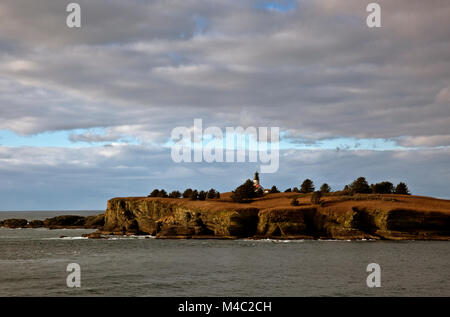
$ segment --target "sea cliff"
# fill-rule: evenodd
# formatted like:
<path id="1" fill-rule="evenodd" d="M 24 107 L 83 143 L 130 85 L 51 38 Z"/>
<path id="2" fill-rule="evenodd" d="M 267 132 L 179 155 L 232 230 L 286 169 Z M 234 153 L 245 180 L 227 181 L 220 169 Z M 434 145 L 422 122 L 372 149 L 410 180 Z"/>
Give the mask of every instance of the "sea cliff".
<path id="1" fill-rule="evenodd" d="M 152 235 L 158 238 L 214 238 L 223 239 L 246 238 L 263 239 L 267 238 L 282 239 L 382 239 L 397 240 L 408 239 L 431 240 L 450 240 L 450 201 L 416 196 L 384 195 L 329 196 L 324 198 L 320 204 L 312 205 L 309 196 L 289 193 L 267 195 L 247 204 L 232 203 L 225 193 L 220 200 L 192 201 L 185 199 L 153 198 L 141 197 L 114 198 L 108 201 L 107 208 L 104 218 L 104 226 L 90 237 L 96 238 L 105 235 Z M 297 197 L 300 206 L 290 206 L 289 202 L 293 197 Z"/>

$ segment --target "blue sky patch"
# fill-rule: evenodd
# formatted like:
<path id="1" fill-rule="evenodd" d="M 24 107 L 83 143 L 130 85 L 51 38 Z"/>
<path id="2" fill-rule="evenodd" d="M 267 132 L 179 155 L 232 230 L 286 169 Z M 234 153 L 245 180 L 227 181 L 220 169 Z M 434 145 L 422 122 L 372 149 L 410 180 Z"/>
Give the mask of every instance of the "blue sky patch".
<path id="1" fill-rule="evenodd" d="M 296 1 L 294 0 L 280 0 L 276 1 L 259 1 L 257 5 L 257 8 L 268 11 L 287 12 L 291 11 L 296 9 Z"/>

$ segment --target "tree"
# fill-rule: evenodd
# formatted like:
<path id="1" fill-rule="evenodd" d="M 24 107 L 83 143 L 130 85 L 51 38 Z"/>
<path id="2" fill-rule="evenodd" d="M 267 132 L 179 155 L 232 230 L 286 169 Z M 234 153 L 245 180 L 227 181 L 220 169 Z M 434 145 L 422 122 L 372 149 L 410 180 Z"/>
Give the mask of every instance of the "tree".
<path id="1" fill-rule="evenodd" d="M 202 201 L 206 200 L 207 196 L 207 192 L 206 192 L 202 190 L 198 193 L 198 200 L 202 200 Z"/>
<path id="2" fill-rule="evenodd" d="M 284 191 L 285 193 L 292 192 L 292 190 L 293 189 L 289 188 Z"/>
<path id="3" fill-rule="evenodd" d="M 313 192 L 313 193 L 311 197 L 311 203 L 314 204 L 320 204 L 320 202 L 322 195 L 321 191 L 317 191 Z"/>
<path id="4" fill-rule="evenodd" d="M 359 177 L 350 185 L 350 189 L 351 193 L 371 193 L 371 189 L 366 180 L 365 177 Z"/>
<path id="5" fill-rule="evenodd" d="M 212 188 L 208 191 L 207 196 L 208 199 L 212 199 L 216 198 L 216 191 Z"/>
<path id="6" fill-rule="evenodd" d="M 274 184 L 269 192 L 272 193 L 280 193 L 280 192 Z"/>
<path id="7" fill-rule="evenodd" d="M 185 198 L 190 198 L 192 195 L 193 190 L 191 188 L 187 188 L 189 189 L 186 189 L 183 193 L 182 197 Z"/>
<path id="8" fill-rule="evenodd" d="M 400 182 L 396 187 L 394 192 L 395 194 L 406 195 L 411 195 L 407 186 L 406 183 L 402 182 Z"/>
<path id="9" fill-rule="evenodd" d="M 154 189 L 148 196 L 149 197 L 158 197 L 159 195 L 159 191 L 158 189 Z"/>
<path id="10" fill-rule="evenodd" d="M 291 203 L 290 201 L 290 205 L 295 206 L 299 206 L 299 202 L 298 202 L 297 198 L 292 198 Z"/>
<path id="11" fill-rule="evenodd" d="M 199 197 L 198 191 L 197 190 L 193 190 L 190 197 L 190 200 L 197 200 Z"/>
<path id="12" fill-rule="evenodd" d="M 309 193 L 314 192 L 315 188 L 313 183 L 314 182 L 309 179 L 305 179 L 301 185 L 300 192 L 301 193 Z"/>
<path id="13" fill-rule="evenodd" d="M 254 176 L 254 180 L 257 180 L 259 183 L 260 178 L 259 180 L 259 173 L 257 172 L 255 172 Z"/>
<path id="14" fill-rule="evenodd" d="M 257 193 L 255 191 L 253 183 L 249 178 L 245 183 L 237 187 L 233 192 L 231 197 L 234 202 L 237 202 L 242 203 L 257 197 Z"/>
<path id="15" fill-rule="evenodd" d="M 169 198 L 179 198 L 181 197 L 181 193 L 177 190 L 173 191 L 169 194 Z"/>
<path id="16" fill-rule="evenodd" d="M 382 194 L 389 194 L 393 193 L 394 189 L 394 185 L 392 183 L 387 181 L 383 181 L 383 182 L 372 184 L 370 187 L 373 193 Z"/>
<path id="17" fill-rule="evenodd" d="M 298 188 L 296 187 L 295 186 L 292 190 L 292 192 L 299 193 L 300 192 Z"/>
<path id="18" fill-rule="evenodd" d="M 214 198 L 219 199 L 220 199 L 221 195 L 220 197 L 220 192 L 216 191 L 216 197 Z"/>
<path id="19" fill-rule="evenodd" d="M 343 190 L 344 194 L 349 195 L 350 193 L 350 186 L 349 185 L 345 185 L 344 189 Z"/>
<path id="20" fill-rule="evenodd" d="M 165 198 L 169 197 L 168 196 L 167 192 L 163 189 L 159 191 L 158 197 Z"/>
<path id="21" fill-rule="evenodd" d="M 320 188 L 320 192 L 325 193 L 330 193 L 331 189 L 331 187 L 326 183 L 324 183 Z"/>

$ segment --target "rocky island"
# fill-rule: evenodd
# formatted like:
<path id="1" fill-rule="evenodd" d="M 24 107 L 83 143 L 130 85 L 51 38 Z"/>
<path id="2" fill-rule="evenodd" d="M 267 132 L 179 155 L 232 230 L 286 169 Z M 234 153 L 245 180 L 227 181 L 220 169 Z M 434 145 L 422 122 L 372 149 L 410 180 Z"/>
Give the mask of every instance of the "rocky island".
<path id="1" fill-rule="evenodd" d="M 331 193 L 322 197 L 319 203 L 312 203 L 311 194 L 289 193 L 269 193 L 245 203 L 236 203 L 231 198 L 233 193 L 223 193 L 220 198 L 202 200 L 193 200 L 186 198 L 138 197 L 113 198 L 108 201 L 106 213 L 94 216 L 59 216 L 43 220 L 9 219 L 0 221 L 0 227 L 17 228 L 36 228 L 43 227 L 51 229 L 70 228 L 97 229 L 97 232 L 85 235 L 90 238 L 103 238 L 113 235 L 151 235 L 157 238 L 174 239 L 235 239 L 239 238 L 262 239 L 334 239 L 355 240 L 360 239 L 393 240 L 450 240 L 450 200 L 446 200 L 420 196 L 389 194 L 369 194 L 341 195 L 337 193 Z"/>
<path id="2" fill-rule="evenodd" d="M 331 195 L 323 197 L 320 204 L 311 204 L 311 194 L 285 193 L 268 194 L 244 204 L 235 203 L 230 199 L 231 193 L 224 193 L 221 198 L 203 201 L 193 201 L 186 199 L 140 197 L 114 198 L 108 201 L 103 227 L 89 236 L 95 238 L 104 235 L 151 235 L 157 238 L 202 238 L 227 239 L 246 238 L 263 239 L 267 238 L 276 239 L 376 239 L 399 240 L 411 239 L 424 240 L 450 240 L 450 201 L 426 197 L 405 195 L 385 194 Z M 297 198 L 298 206 L 291 206 L 292 198 Z"/>
<path id="3" fill-rule="evenodd" d="M 68 215 L 58 216 L 50 218 L 43 220 L 35 220 L 29 221 L 26 219 L 8 219 L 0 221 L 0 227 L 13 228 L 11 229 L 24 228 L 37 228 L 60 229 L 98 229 L 103 228 L 104 224 L 104 214 L 90 216 L 82 217 L 84 216 Z"/>

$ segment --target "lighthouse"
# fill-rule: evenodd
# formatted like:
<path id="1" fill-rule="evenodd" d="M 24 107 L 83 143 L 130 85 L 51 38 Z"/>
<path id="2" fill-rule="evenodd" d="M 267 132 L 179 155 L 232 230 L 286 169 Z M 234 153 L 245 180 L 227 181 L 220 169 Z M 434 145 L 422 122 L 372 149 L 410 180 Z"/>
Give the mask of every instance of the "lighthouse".
<path id="1" fill-rule="evenodd" d="M 260 190 L 258 189 L 264 190 L 260 184 L 259 181 L 259 173 L 257 172 L 255 172 L 253 182 L 254 187 L 255 191 Z"/>

